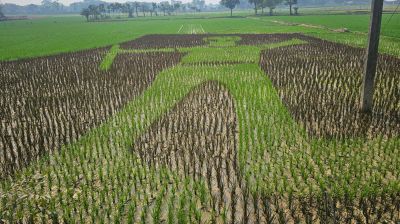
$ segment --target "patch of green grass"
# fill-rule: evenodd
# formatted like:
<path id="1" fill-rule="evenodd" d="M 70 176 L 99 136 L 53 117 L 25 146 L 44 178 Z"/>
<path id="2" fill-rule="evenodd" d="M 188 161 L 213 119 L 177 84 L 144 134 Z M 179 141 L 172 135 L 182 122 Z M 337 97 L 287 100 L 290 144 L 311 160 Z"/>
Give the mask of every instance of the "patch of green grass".
<path id="1" fill-rule="evenodd" d="M 296 16 L 281 16 L 273 17 L 272 20 L 277 20 L 295 23 L 309 24 L 314 25 L 318 25 L 333 29 L 346 28 L 351 31 L 355 31 L 367 33 L 369 28 L 370 18 L 370 14 L 363 14 L 361 15 L 318 15 Z M 385 36 L 390 37 L 400 38 L 400 14 L 383 14 L 382 21 L 382 26 L 381 35 Z"/>
<path id="2" fill-rule="evenodd" d="M 100 65 L 100 69 L 104 70 L 108 70 L 111 66 L 115 58 L 120 50 L 120 49 L 119 45 L 114 45 L 109 51 L 106 55 L 102 61 L 102 63 Z"/>
<path id="3" fill-rule="evenodd" d="M 232 37 L 219 37 L 219 40 L 224 44 L 217 44 L 212 43 L 207 47 L 199 47 L 193 48 L 189 50 L 183 50 L 189 53 L 182 59 L 182 63 L 186 63 L 188 64 L 192 63 L 213 62 L 223 62 L 246 63 L 253 63 L 258 64 L 260 55 L 256 53 L 261 51 L 261 50 L 283 46 L 307 43 L 304 41 L 298 40 L 296 39 L 284 42 L 273 44 L 268 44 L 256 46 L 241 46 L 223 47 L 219 47 L 225 45 L 228 46 L 230 45 L 225 43 L 232 39 Z M 218 47 L 215 47 L 216 44 Z M 227 38 L 227 40 L 223 39 Z"/>
<path id="4" fill-rule="evenodd" d="M 153 33 L 176 33 L 181 23 L 169 20 L 141 20 L 114 22 L 86 22 L 83 17 L 71 16 L 67 17 L 50 17 L 30 20 L 12 21 L 0 22 L 0 28 L 1 32 L 0 39 L 0 60 L 12 60 L 60 53 L 107 46 L 134 39 L 143 35 Z"/>
<path id="5" fill-rule="evenodd" d="M 213 36 L 215 37 L 211 37 L 205 38 L 205 40 L 208 44 L 208 46 L 213 47 L 231 47 L 236 46 L 236 42 L 240 41 L 241 39 L 240 37 L 236 36 L 225 37 Z"/>

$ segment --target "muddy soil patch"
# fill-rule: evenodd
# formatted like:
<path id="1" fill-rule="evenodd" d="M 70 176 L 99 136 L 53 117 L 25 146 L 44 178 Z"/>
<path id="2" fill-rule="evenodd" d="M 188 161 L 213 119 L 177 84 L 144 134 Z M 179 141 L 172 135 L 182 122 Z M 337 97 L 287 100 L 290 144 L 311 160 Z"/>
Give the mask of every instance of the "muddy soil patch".
<path id="1" fill-rule="evenodd" d="M 379 135 L 390 137 L 399 136 L 400 132 L 400 81 L 397 76 L 400 69 L 400 59 L 384 55 L 379 55 L 379 60 L 376 79 L 376 88 L 374 98 L 374 108 L 372 114 L 366 115 L 359 113 L 359 106 L 363 67 L 364 50 L 314 38 L 302 36 L 302 39 L 309 41 L 309 44 L 277 48 L 262 52 L 260 64 L 277 89 L 280 96 L 294 118 L 302 124 L 311 136 L 331 138 L 366 137 L 375 137 Z"/>
<path id="2" fill-rule="evenodd" d="M 195 180 L 205 180 L 212 197 L 210 207 L 202 209 L 208 211 L 214 210 L 219 214 L 226 209 L 230 215 L 230 219 L 240 220 L 243 214 L 241 195 L 240 181 L 238 176 L 237 155 L 237 125 L 234 104 L 233 100 L 225 88 L 217 82 L 209 81 L 196 88 L 169 112 L 153 124 L 150 129 L 135 141 L 133 152 L 138 154 L 143 162 L 151 166 L 166 166 L 183 176 L 191 177 Z"/>
<path id="3" fill-rule="evenodd" d="M 48 57 L 8 62 L 0 62 L 0 117 L 0 149 L 0 177 L 4 177 L 36 160 L 45 153 L 58 149 L 64 144 L 74 141 L 91 128 L 101 123 L 114 114 L 133 98 L 143 92 L 152 82 L 156 76 L 161 70 L 174 65 L 180 61 L 182 54 L 178 53 L 156 53 L 122 54 L 117 56 L 111 69 L 107 71 L 100 70 L 99 66 L 108 49 L 100 49 L 71 53 Z"/>

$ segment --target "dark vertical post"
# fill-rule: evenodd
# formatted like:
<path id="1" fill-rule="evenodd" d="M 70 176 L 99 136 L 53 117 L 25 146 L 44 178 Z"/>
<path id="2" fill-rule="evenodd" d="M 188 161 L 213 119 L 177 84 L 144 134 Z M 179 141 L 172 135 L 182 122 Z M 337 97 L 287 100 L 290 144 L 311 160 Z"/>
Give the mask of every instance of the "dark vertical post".
<path id="1" fill-rule="evenodd" d="M 372 6 L 371 13 L 372 11 L 369 33 L 369 38 L 366 55 L 366 59 L 364 67 L 364 74 L 362 87 L 361 98 L 361 112 L 367 113 L 372 111 L 374 90 L 374 80 L 376 71 L 378 55 L 378 50 L 380 33 L 382 16 L 383 2 L 385 0 L 372 0 Z"/>

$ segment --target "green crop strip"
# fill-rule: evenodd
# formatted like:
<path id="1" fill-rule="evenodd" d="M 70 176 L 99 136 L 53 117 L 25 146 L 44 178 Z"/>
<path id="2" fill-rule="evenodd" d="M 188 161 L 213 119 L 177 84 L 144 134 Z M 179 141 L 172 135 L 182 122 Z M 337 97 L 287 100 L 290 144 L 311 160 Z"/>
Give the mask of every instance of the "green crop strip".
<path id="1" fill-rule="evenodd" d="M 101 199 L 93 202 L 93 198 L 103 198 L 102 194 L 112 194 L 112 200 L 119 198 L 113 203 L 109 202 L 104 212 L 114 212 L 113 207 L 127 205 L 127 198 L 131 199 L 131 186 L 135 185 L 136 195 L 131 203 L 140 203 L 144 212 L 151 204 L 149 196 L 143 193 L 148 188 L 156 195 L 162 195 L 164 191 L 171 191 L 169 200 L 170 212 L 177 215 L 178 220 L 183 219 L 185 203 L 196 203 L 184 201 L 191 198 L 191 189 L 202 188 L 202 183 L 181 180 L 165 169 L 152 169 L 141 163 L 129 149 L 137 138 L 158 118 L 168 111 L 195 87 L 208 80 L 216 80 L 225 86 L 234 98 L 239 130 L 238 155 L 240 171 L 253 192 L 268 195 L 280 194 L 311 195 L 321 195 L 324 191 L 337 196 L 369 195 L 390 192 L 396 192 L 400 190 L 399 172 L 393 172 L 389 170 L 399 171 L 400 167 L 385 169 L 392 164 L 400 164 L 399 158 L 396 154 L 400 144 L 400 139 L 376 139 L 367 141 L 351 140 L 340 142 L 309 139 L 304 130 L 294 121 L 282 102 L 271 82 L 257 64 L 260 50 L 296 44 L 305 44 L 297 39 L 285 42 L 260 46 L 237 46 L 227 52 L 242 52 L 240 64 L 212 66 L 190 65 L 179 65 L 161 72 L 150 87 L 111 119 L 97 128 L 92 130 L 75 143 L 63 147 L 61 151 L 50 155 L 21 172 L 11 180 L 3 181 L 1 185 L 2 201 L 0 209 L 5 217 L 12 210 L 21 215 L 26 208 L 35 209 L 33 205 L 38 205 L 51 212 L 56 210 L 54 205 L 59 201 L 64 201 L 60 208 L 67 215 L 71 206 L 85 206 L 83 202 L 91 201 L 91 203 L 101 207 L 107 203 Z M 207 56 L 202 48 L 180 49 L 189 53 L 183 63 L 207 61 Z M 110 67 L 117 53 L 147 52 L 132 50 L 126 51 L 113 47 L 109 54 L 105 68 Z M 175 188 L 160 190 L 154 186 L 166 176 L 173 179 Z M 219 51 L 214 56 L 214 61 L 231 60 Z M 95 196 L 87 197 L 91 193 L 83 194 L 76 190 L 77 185 L 87 186 L 83 191 L 94 192 Z M 136 187 L 136 178 L 142 180 L 144 176 L 152 178 L 144 181 L 141 186 Z M 174 203 L 182 203 L 177 212 L 173 211 Z M 51 185 L 59 181 L 60 189 L 53 189 Z M 157 207 L 154 208 L 155 220 L 158 216 Z M 121 216 L 124 207 L 115 212 Z M 176 219 L 171 214 L 172 223 Z M 175 49 L 164 49 L 161 51 L 169 51 Z M 21 201 L 22 197 L 30 200 Z M 62 181 L 59 176 L 66 177 Z"/>
<path id="2" fill-rule="evenodd" d="M 107 70 L 111 67 L 113 62 L 115 58 L 119 52 L 120 50 L 119 45 L 115 45 L 111 47 L 111 48 L 104 58 L 101 64 L 100 65 L 100 69 L 103 70 Z"/>
<path id="3" fill-rule="evenodd" d="M 250 46 L 245 45 L 241 46 L 235 46 L 236 42 L 240 40 L 240 37 L 231 37 L 219 37 L 205 38 L 209 42 L 209 46 L 203 46 L 187 48 L 177 48 L 179 49 L 171 48 L 149 49 L 123 49 L 119 48 L 119 45 L 114 45 L 109 51 L 103 60 L 100 66 L 101 70 L 108 70 L 111 66 L 117 54 L 130 53 L 140 53 L 163 52 L 172 52 L 177 51 L 188 54 L 182 59 L 181 63 L 185 64 L 189 64 L 207 62 L 222 62 L 245 63 L 258 63 L 260 51 L 285 46 L 303 44 L 308 43 L 305 41 L 297 39 L 271 44 L 265 44 Z M 218 43 L 222 41 L 222 44 Z"/>

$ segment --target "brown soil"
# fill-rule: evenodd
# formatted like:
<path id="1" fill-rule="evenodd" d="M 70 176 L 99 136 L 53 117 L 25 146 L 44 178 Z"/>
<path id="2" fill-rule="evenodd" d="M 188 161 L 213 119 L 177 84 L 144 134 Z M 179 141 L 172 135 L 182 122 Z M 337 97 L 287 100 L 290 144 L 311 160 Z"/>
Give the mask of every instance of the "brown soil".
<path id="1" fill-rule="evenodd" d="M 400 135 L 400 112 L 399 108 L 400 102 L 400 81 L 397 76 L 400 69 L 400 59 L 380 54 L 376 80 L 376 88 L 374 98 L 374 108 L 372 114 L 359 114 L 359 101 L 362 81 L 364 50 L 314 38 L 302 36 L 302 39 L 309 41 L 309 44 L 277 48 L 262 52 L 260 64 L 273 83 L 286 106 L 296 120 L 303 124 L 310 135 L 318 137 L 335 138 L 362 137 L 375 137 L 379 135 L 390 137 Z"/>
<path id="2" fill-rule="evenodd" d="M 103 48 L 94 50 L 63 54 L 57 56 L 45 57 L 8 62 L 0 62 L 0 114 L 0 178 L 4 177 L 36 160 L 45 153 L 58 149 L 64 144 L 69 143 L 77 139 L 91 128 L 101 123 L 114 114 L 130 100 L 141 93 L 149 86 L 160 71 L 179 62 L 182 55 L 178 53 L 156 53 L 124 54 L 118 55 L 109 71 L 100 71 L 99 66 L 107 50 Z"/>
<path id="3" fill-rule="evenodd" d="M 163 117 L 153 124 L 151 128 L 138 139 L 133 147 L 133 151 L 139 155 L 143 162 L 151 166 L 165 166 L 178 173 L 187 177 L 191 177 L 195 180 L 205 180 L 212 196 L 212 205 L 217 212 L 222 212 L 224 207 L 235 214 L 235 219 L 240 219 L 242 215 L 242 209 L 241 191 L 238 177 L 236 137 L 237 129 L 235 110 L 233 100 L 225 89 L 214 80 L 203 84 L 193 91 Z M 235 197 L 235 203 L 231 200 Z M 205 210 L 211 210 L 211 206 Z"/>

